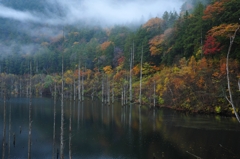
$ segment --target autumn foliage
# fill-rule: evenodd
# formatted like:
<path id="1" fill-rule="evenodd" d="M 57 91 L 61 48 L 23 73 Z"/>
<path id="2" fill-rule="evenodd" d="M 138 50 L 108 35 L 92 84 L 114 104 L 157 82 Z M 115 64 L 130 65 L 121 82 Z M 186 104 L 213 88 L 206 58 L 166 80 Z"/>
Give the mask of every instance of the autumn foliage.
<path id="1" fill-rule="evenodd" d="M 103 51 L 107 49 L 110 45 L 112 42 L 111 41 L 107 41 L 101 44 L 101 50 Z"/>
<path id="2" fill-rule="evenodd" d="M 223 5 L 225 1 L 229 1 L 227 0 L 223 0 L 221 1 L 217 1 L 214 3 L 207 6 L 204 12 L 203 20 L 211 20 L 215 19 L 215 17 L 224 11 L 224 9 Z"/>
<path id="3" fill-rule="evenodd" d="M 205 55 L 214 54 L 219 52 L 220 50 L 220 43 L 216 41 L 216 39 L 212 36 L 208 36 L 205 42 L 203 49 Z"/>

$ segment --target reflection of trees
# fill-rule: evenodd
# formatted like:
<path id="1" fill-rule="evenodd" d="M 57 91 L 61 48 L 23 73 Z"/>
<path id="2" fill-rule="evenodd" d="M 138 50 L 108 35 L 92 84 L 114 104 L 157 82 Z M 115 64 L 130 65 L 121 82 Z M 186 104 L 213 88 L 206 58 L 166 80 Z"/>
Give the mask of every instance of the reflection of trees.
<path id="1" fill-rule="evenodd" d="M 78 111 L 77 116 L 77 130 L 79 130 L 79 129 L 80 125 L 79 127 L 80 121 L 80 114 L 81 110 L 80 112 L 81 108 L 81 103 L 82 102 L 78 101 L 78 109 L 77 113 Z"/>
<path id="2" fill-rule="evenodd" d="M 52 159 L 56 158 L 55 157 L 55 145 L 56 131 L 56 85 L 55 83 L 54 97 L 54 103 L 53 110 L 54 108 L 53 113 L 53 146 Z"/>
<path id="3" fill-rule="evenodd" d="M 71 147 L 72 143 L 71 144 L 72 136 L 72 127 L 71 126 L 72 122 L 72 118 L 71 120 L 72 116 L 72 105 L 70 101 L 70 105 L 69 108 L 70 106 L 69 119 L 69 159 L 73 158 L 72 157 L 72 151 Z"/>
<path id="4" fill-rule="evenodd" d="M 139 133 L 139 142 L 138 140 L 139 148 L 139 153 L 141 151 L 142 139 L 142 120 L 141 111 L 141 107 L 138 107 L 138 111 L 139 115 L 138 117 L 139 123 L 139 127 L 138 125 L 139 129 L 138 131 Z"/>

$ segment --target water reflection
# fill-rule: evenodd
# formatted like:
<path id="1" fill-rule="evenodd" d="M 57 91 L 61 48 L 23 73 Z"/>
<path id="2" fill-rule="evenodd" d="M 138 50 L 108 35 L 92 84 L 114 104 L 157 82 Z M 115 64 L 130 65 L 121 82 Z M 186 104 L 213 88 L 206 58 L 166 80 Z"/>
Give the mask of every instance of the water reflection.
<path id="1" fill-rule="evenodd" d="M 202 158 L 237 158 L 240 154 L 239 150 L 240 142 L 239 132 L 240 132 L 239 124 L 230 118 L 210 116 L 190 115 L 178 113 L 167 109 L 150 109 L 146 107 L 132 104 L 132 105 L 122 107 L 120 103 L 108 106 L 97 100 L 93 101 L 85 99 L 83 102 L 65 101 L 64 106 L 65 130 L 64 137 L 66 145 L 64 153 L 66 158 L 86 159 L 97 158 L 120 158 L 129 159 L 134 158 L 143 159 L 156 157 L 157 158 L 182 158 L 186 159 L 194 158 L 193 154 Z M 60 118 L 61 116 L 60 101 L 56 101 L 46 98 L 32 98 L 32 118 L 33 122 L 32 137 L 32 158 L 57 158 L 60 138 Z M 20 124 L 22 128 L 22 133 L 16 133 L 11 142 L 8 140 L 9 152 L 12 158 L 27 158 L 28 134 L 28 100 L 23 98 L 15 98 L 8 102 L 6 109 L 10 112 L 6 114 L 6 120 L 9 116 L 9 129 L 6 129 L 6 134 L 10 133 L 19 132 Z M 0 118 L 0 127 L 4 129 L 4 118 Z M 4 113 L 4 105 L 0 105 L 0 112 Z M 8 105 L 11 101 L 12 108 Z M 4 135 L 2 130 L 0 135 Z M 16 142 L 14 147 L 13 141 Z"/>

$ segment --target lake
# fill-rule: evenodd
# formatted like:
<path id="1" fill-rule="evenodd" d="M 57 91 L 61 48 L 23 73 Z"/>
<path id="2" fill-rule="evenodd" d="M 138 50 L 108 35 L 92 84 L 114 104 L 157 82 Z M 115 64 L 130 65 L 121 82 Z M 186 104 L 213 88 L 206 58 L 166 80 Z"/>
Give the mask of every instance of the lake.
<path id="1" fill-rule="evenodd" d="M 73 159 L 152 159 L 155 157 L 157 159 L 192 159 L 196 158 L 213 159 L 240 158 L 240 125 L 234 117 L 224 117 L 209 115 L 191 115 L 167 109 L 158 109 L 154 110 L 144 106 L 140 107 L 133 104 L 122 108 L 119 102 L 111 105 L 102 104 L 100 100 L 93 100 L 87 99 L 82 102 L 68 100 L 64 102 L 64 150 L 65 158 L 69 158 L 69 154 Z M 55 139 L 53 138 L 54 126 L 54 100 L 51 98 L 32 98 L 32 116 L 31 155 L 32 159 L 42 159 L 59 158 L 60 132 L 60 100 L 56 101 L 55 132 Z M 3 99 L 0 100 L 0 109 L 1 115 L 0 119 L 1 137 L 5 136 L 6 146 L 1 145 L 1 157 L 4 149 L 5 158 L 18 159 L 26 159 L 28 156 L 28 132 L 29 118 L 28 114 L 29 98 L 12 98 L 6 102 L 6 109 L 5 124 L 6 130 L 4 133 L 4 114 Z M 71 131 L 69 131 L 69 125 L 71 125 Z"/>

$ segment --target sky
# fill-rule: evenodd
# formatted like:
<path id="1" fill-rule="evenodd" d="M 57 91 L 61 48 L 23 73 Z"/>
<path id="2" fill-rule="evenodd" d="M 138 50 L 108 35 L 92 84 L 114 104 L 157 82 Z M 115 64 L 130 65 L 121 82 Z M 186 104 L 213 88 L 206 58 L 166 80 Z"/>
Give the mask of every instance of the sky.
<path id="1" fill-rule="evenodd" d="M 0 0 L 0 17 L 17 20 L 23 22 L 45 23 L 52 25 L 74 25 L 84 21 L 89 24 L 94 24 L 105 25 L 109 26 L 110 25 L 122 24 L 133 23 L 137 23 L 141 21 L 145 21 L 150 18 L 155 16 L 161 17 L 165 11 L 174 11 L 179 12 L 180 8 L 183 3 L 183 0 L 48 0 L 44 2 L 45 8 L 45 12 L 41 13 L 36 11 L 24 10 L 19 10 L 2 5 Z M 61 10 L 62 15 L 57 14 L 52 11 Z M 50 12 L 50 8 L 54 8 Z"/>

